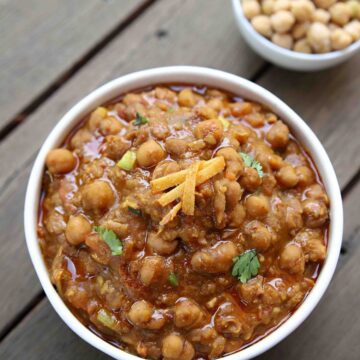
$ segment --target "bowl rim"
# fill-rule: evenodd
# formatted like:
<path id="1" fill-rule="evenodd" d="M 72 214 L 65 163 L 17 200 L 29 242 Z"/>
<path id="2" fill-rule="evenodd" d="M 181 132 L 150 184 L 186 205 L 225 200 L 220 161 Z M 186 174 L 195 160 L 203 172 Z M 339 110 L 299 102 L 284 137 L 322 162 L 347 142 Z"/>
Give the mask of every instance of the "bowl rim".
<path id="1" fill-rule="evenodd" d="M 356 41 L 343 50 L 332 51 L 327 53 L 317 54 L 309 54 L 298 52 L 280 47 L 280 46 L 275 44 L 265 37 L 257 32 L 253 27 L 250 22 L 245 16 L 241 4 L 241 0 L 232 0 L 233 7 L 236 17 L 237 21 L 244 27 L 245 31 L 251 35 L 254 39 L 268 50 L 279 53 L 281 55 L 290 59 L 297 60 L 301 60 L 305 62 L 317 62 L 328 61 L 342 58 L 354 53 L 360 49 L 360 40 Z"/>
<path id="2" fill-rule="evenodd" d="M 122 76 L 103 85 L 93 91 L 78 102 L 61 118 L 47 137 L 40 150 L 34 162 L 28 182 L 25 199 L 24 214 L 24 224 L 27 247 L 34 267 L 41 284 L 50 302 L 57 313 L 74 332 L 91 345 L 114 358 L 124 360 L 139 360 L 140 358 L 117 348 L 96 335 L 80 322 L 65 304 L 53 286 L 42 255 L 37 235 L 38 209 L 45 158 L 49 150 L 60 145 L 71 129 L 87 114 L 96 107 L 112 99 L 121 94 L 150 85 L 176 83 L 204 84 L 231 92 L 259 102 L 267 106 L 280 116 L 290 127 L 296 138 L 303 137 L 300 141 L 308 150 L 318 169 L 330 200 L 330 215 L 331 219 L 328 240 L 327 256 L 315 285 L 296 311 L 276 329 L 262 339 L 242 350 L 222 358 L 228 360 L 243 360 L 252 358 L 264 352 L 277 344 L 292 332 L 308 317 L 323 295 L 330 282 L 336 267 L 341 247 L 343 227 L 343 212 L 341 195 L 335 172 L 327 154 L 320 142 L 308 125 L 288 106 L 281 100 L 264 88 L 250 81 L 232 74 L 215 69 L 193 66 L 170 66 L 143 70 Z"/>

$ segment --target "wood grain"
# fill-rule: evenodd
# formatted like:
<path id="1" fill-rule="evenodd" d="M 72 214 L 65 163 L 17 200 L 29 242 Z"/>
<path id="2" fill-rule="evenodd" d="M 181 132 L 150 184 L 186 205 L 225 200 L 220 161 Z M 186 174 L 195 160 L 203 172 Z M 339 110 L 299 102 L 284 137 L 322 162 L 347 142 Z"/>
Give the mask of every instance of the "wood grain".
<path id="1" fill-rule="evenodd" d="M 70 68 L 77 62 L 81 60 L 85 53 L 98 43 L 139 7 L 143 0 L 102 1 L 96 0 L 33 0 L 29 1 L 17 0 L 3 0 L 0 5 L 0 82 L 1 86 L 0 95 L 0 106 L 1 110 L 0 129 L 20 111 L 27 106 L 52 83 L 59 79 Z"/>
<path id="2" fill-rule="evenodd" d="M 15 269 L 10 272 L 0 272 L 0 282 L 5 284 L 11 289 L 2 295 L 0 311 L 0 331 L 13 319 L 40 290 L 40 285 L 29 262 L 24 239 L 22 218 L 24 193 L 32 162 L 39 147 L 48 133 L 64 112 L 87 93 L 108 80 L 131 71 L 154 66 L 179 63 L 200 64 L 222 68 L 248 77 L 256 72 L 262 63 L 255 55 L 246 49 L 232 20 L 231 8 L 216 0 L 181 1 L 167 0 L 156 3 L 133 23 L 116 39 L 85 67 L 81 70 L 42 106 L 10 135 L 0 146 L 0 152 L 2 156 L 2 167 L 8 169 L 0 174 L 0 222 L 2 231 L 0 235 L 0 262 L 5 269 Z M 159 37 L 159 30 L 168 34 Z M 213 27 L 214 23 L 223 25 L 218 27 Z M 201 13 L 201 17 L 192 16 Z M 191 17 L 191 24 L 186 24 Z M 220 49 L 214 53 L 214 48 Z"/>

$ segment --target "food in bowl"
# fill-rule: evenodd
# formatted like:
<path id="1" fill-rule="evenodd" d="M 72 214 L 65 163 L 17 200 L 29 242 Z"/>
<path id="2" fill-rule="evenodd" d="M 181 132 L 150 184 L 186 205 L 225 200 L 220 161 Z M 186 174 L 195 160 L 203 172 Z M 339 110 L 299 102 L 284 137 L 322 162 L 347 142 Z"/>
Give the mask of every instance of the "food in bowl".
<path id="1" fill-rule="evenodd" d="M 203 86 L 175 85 L 161 85 L 125 94 L 96 109 L 71 132 L 61 147 L 50 151 L 47 156 L 40 203 L 38 234 L 41 247 L 52 281 L 61 297 L 77 317 L 91 330 L 115 346 L 145 358 L 184 359 L 216 358 L 239 351 L 267 335 L 293 314 L 314 286 L 326 255 L 327 238 L 329 223 L 329 201 L 316 167 L 309 155 L 278 116 L 262 105 L 220 90 Z"/>
<path id="2" fill-rule="evenodd" d="M 275 44 L 281 47 L 303 53 L 325 53 L 344 49 L 360 39 L 360 2 L 357 0 L 341 1 L 331 0 L 317 0 L 313 1 L 307 0 L 242 0 L 242 5 L 244 14 L 258 33 L 272 41 Z"/>

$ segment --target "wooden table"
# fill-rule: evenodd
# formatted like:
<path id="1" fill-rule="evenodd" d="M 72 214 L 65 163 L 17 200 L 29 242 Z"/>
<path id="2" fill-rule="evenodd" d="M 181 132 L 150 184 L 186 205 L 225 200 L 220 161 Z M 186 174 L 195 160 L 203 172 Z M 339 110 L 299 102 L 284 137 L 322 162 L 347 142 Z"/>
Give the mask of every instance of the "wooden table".
<path id="1" fill-rule="evenodd" d="M 0 183 L 0 278 L 1 284 L 0 317 L 0 359 L 106 359 L 109 358 L 85 343 L 68 329 L 49 304 L 36 277 L 27 253 L 23 229 L 23 208 L 25 188 L 32 164 L 38 150 L 50 130 L 67 110 L 82 97 L 108 80 L 133 71 L 158 66 L 179 64 L 200 65 L 221 69 L 255 81 L 276 94 L 297 111 L 310 125 L 324 144 L 336 169 L 343 193 L 345 210 L 345 229 L 342 253 L 334 279 L 323 300 L 304 324 L 284 341 L 259 359 L 360 359 L 360 218 L 359 214 L 360 186 L 360 56 L 355 57 L 347 63 L 331 70 L 310 74 L 285 71 L 267 63 L 252 52 L 244 43 L 237 29 L 229 1 L 213 0 L 0 0 L 0 108 L 0 146 L 1 160 Z"/>

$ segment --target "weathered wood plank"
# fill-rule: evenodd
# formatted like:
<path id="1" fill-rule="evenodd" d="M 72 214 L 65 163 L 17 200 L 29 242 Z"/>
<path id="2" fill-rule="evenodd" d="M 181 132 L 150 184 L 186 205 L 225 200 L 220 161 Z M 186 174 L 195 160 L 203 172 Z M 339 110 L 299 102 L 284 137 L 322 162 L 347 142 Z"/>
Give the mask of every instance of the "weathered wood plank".
<path id="1" fill-rule="evenodd" d="M 360 92 L 360 72 L 353 69 L 360 69 L 360 57 L 357 56 L 347 63 L 326 71 L 306 74 L 287 71 L 277 68 L 273 68 L 261 78 L 259 83 L 280 97 L 297 112 L 312 128 L 319 137 L 329 154 L 334 165 L 341 185 L 344 186 L 354 175 L 360 167 L 360 159 L 358 155 L 360 151 L 360 108 L 359 104 Z"/>
<path id="2" fill-rule="evenodd" d="M 312 314 L 301 327 L 276 347 L 257 359 L 262 360 L 276 360 L 280 359 L 303 360 L 315 359 L 320 360 L 335 360 L 339 359 L 354 360 L 359 359 L 360 345 L 358 338 L 360 331 L 360 314 L 357 310 L 360 305 L 360 284 L 359 280 L 360 272 L 359 260 L 360 254 L 360 246 L 354 243 L 360 241 L 359 223 L 357 213 L 360 196 L 360 182 L 357 186 L 345 200 L 345 244 L 354 244 L 344 257 L 324 298 Z M 13 359 L 22 359 L 25 350 L 29 360 L 41 358 L 45 360 L 54 358 L 69 359 L 80 358 L 85 355 L 88 360 L 103 359 L 108 358 L 83 342 L 72 333 L 50 307 L 48 302 L 45 298 L 41 303 L 4 341 L 0 346 L 0 358 Z"/>
<path id="3" fill-rule="evenodd" d="M 182 1 L 171 0 L 157 3 L 150 8 L 99 55 L 80 71 L 37 111 L 13 132 L 0 146 L 2 157 L 2 167 L 7 169 L 7 175 L 0 174 L 0 222 L 2 231 L 0 235 L 0 262 L 4 268 L 14 269 L 14 272 L 0 273 L 0 281 L 12 289 L 2 295 L 0 311 L 0 330 L 21 310 L 32 297 L 40 291 L 40 286 L 30 265 L 24 243 L 22 214 L 25 188 L 32 160 L 41 143 L 62 114 L 87 93 L 109 79 L 131 71 L 147 67 L 178 63 L 179 59 L 184 63 L 221 67 L 227 70 L 250 77 L 262 63 L 254 54 L 245 50 L 245 46 L 239 37 L 235 24 L 231 21 L 232 17 L 230 5 L 225 6 L 216 0 Z M 155 34 L 161 29 L 167 31 L 168 35 L 160 38 Z M 194 17 L 194 13 L 202 16 Z"/>
<path id="4" fill-rule="evenodd" d="M 1 86 L 0 97 L 1 116 L 0 121 L 0 129 L 21 110 L 30 104 L 32 100 L 38 96 L 52 83 L 77 62 L 95 45 L 139 7 L 145 0 L 126 0 L 118 1 L 80 0 L 76 1 L 52 0 L 33 0 L 29 1 L 17 0 L 3 0 L 0 5 L 0 82 Z"/>

